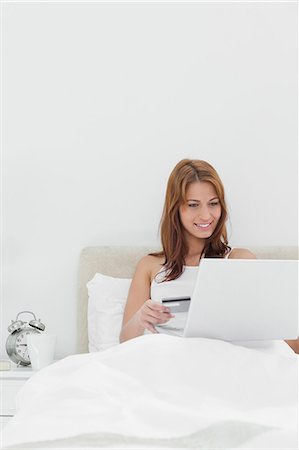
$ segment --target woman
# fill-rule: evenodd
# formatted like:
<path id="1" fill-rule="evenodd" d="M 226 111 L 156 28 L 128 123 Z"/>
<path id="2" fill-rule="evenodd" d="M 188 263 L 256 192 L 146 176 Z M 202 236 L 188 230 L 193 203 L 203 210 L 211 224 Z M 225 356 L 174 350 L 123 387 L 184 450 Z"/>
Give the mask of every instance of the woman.
<path id="1" fill-rule="evenodd" d="M 249 250 L 240 248 L 231 249 L 228 245 L 226 228 L 227 210 L 223 185 L 219 176 L 214 168 L 206 161 L 184 159 L 177 164 L 169 177 L 163 213 L 161 221 L 161 236 L 163 251 L 144 256 L 138 263 L 130 288 L 124 315 L 120 338 L 120 342 L 142 335 L 146 331 L 157 333 L 159 328 L 169 332 L 172 327 L 167 328 L 167 323 L 174 317 L 168 308 L 161 304 L 162 297 L 191 296 L 201 258 L 206 257 L 245 259 L 257 258 Z M 288 341 L 289 345 L 293 346 L 298 341 Z"/>

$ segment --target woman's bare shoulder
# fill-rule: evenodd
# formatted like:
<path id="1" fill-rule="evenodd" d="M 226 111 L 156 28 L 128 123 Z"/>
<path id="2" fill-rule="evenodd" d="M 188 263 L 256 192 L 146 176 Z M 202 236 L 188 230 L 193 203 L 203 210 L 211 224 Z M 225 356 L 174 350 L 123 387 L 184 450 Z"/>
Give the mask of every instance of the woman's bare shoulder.
<path id="1" fill-rule="evenodd" d="M 164 257 L 159 255 L 149 255 L 151 254 L 143 256 L 138 263 L 137 268 L 142 270 L 148 274 L 152 280 L 156 274 L 161 268 L 164 262 Z"/>
<path id="2" fill-rule="evenodd" d="M 149 254 L 148 254 L 144 256 L 139 260 L 138 264 L 140 264 L 144 266 L 153 266 L 151 265 L 162 263 L 162 265 L 164 261 L 164 257 L 159 255 Z"/>
<path id="3" fill-rule="evenodd" d="M 256 257 L 250 250 L 243 248 L 233 248 L 231 252 L 228 257 L 230 259 L 256 259 Z"/>

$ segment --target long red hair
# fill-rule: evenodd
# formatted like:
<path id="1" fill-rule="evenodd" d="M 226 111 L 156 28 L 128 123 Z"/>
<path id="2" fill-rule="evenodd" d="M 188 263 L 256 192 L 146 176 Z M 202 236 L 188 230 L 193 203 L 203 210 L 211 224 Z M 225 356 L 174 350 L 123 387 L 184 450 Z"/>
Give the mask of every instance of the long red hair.
<path id="1" fill-rule="evenodd" d="M 186 192 L 190 183 L 201 181 L 210 182 L 214 187 L 220 202 L 221 208 L 221 216 L 213 233 L 210 237 L 206 239 L 203 251 L 200 256 L 223 258 L 230 249 L 228 245 L 226 227 L 225 223 L 228 215 L 223 184 L 216 170 L 207 161 L 198 160 L 182 159 L 174 168 L 170 175 L 167 186 L 163 212 L 160 224 L 161 239 L 163 251 L 151 254 L 155 256 L 161 256 L 165 257 L 164 266 L 166 274 L 164 281 L 169 281 L 178 278 L 182 273 L 188 251 L 188 247 L 184 235 L 179 215 L 179 208 L 186 200 Z"/>

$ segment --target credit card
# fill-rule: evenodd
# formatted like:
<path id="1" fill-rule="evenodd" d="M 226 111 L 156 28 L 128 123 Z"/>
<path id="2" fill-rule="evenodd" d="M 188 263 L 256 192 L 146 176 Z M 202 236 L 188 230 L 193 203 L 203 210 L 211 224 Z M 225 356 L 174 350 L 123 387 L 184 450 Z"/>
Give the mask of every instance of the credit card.
<path id="1" fill-rule="evenodd" d="M 171 309 L 171 313 L 175 313 L 188 312 L 190 304 L 191 298 L 186 296 L 187 297 L 171 297 L 162 299 L 162 304 L 167 307 Z"/>

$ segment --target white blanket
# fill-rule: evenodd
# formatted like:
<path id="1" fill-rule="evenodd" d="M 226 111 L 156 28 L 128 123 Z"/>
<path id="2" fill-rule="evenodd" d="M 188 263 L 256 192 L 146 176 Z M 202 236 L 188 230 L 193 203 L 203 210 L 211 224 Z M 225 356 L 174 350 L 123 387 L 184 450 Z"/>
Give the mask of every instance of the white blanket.
<path id="1" fill-rule="evenodd" d="M 38 372 L 26 382 L 18 397 L 19 410 L 4 430 L 3 445 L 12 448 L 203 448 L 297 448 L 298 442 L 297 436 L 298 368 L 296 354 L 283 342 L 261 349 L 247 348 L 222 341 L 199 338 L 184 339 L 172 336 L 158 334 L 142 336 L 102 352 L 70 356 Z"/>

